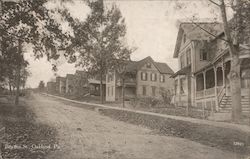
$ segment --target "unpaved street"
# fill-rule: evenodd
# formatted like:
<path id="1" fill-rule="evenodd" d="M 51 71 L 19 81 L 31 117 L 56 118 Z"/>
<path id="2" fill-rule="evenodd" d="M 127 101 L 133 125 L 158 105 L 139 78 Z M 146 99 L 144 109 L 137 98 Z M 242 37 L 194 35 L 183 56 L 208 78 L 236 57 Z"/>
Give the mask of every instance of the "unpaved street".
<path id="1" fill-rule="evenodd" d="M 75 104 L 67 105 L 54 99 L 36 94 L 29 100 L 27 102 L 29 106 L 34 112 L 37 117 L 37 121 L 51 126 L 56 128 L 58 132 L 58 138 L 60 149 L 48 155 L 48 158 L 55 159 L 73 159 L 88 158 L 101 159 L 105 158 L 118 159 L 145 159 L 149 158 L 156 159 L 175 159 L 179 158 L 192 159 L 224 159 L 222 158 L 231 159 L 229 158 L 236 159 L 233 153 L 223 151 L 184 139 L 165 136 L 161 136 L 146 128 L 140 127 L 111 119 L 111 118 L 103 116 L 97 112 L 73 106 Z"/>

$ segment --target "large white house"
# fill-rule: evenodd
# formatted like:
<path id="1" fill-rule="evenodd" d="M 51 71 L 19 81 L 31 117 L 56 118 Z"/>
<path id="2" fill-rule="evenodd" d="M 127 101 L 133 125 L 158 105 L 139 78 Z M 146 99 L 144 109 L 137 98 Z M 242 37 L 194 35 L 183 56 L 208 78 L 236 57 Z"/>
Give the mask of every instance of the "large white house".
<path id="1" fill-rule="evenodd" d="M 218 111 L 231 111 L 230 85 L 228 75 L 230 71 L 231 61 L 227 44 L 224 40 L 225 36 L 223 31 L 222 24 L 218 23 L 200 23 L 196 24 L 190 23 L 182 23 L 179 27 L 178 35 L 174 53 L 174 58 L 178 58 L 179 66 L 179 70 L 172 76 L 175 80 L 175 89 L 174 104 L 182 106 L 188 106 L 201 107 Z M 250 88 L 250 83 L 249 79 L 245 78 L 246 72 L 250 70 L 250 49 L 249 32 L 245 38 L 245 42 L 240 45 L 241 72 L 242 82 L 241 80 L 242 94 L 242 101 L 243 111 L 249 110 L 248 97 L 248 91 Z M 214 35 L 217 35 L 215 37 L 203 30 L 203 29 L 207 30 Z"/>

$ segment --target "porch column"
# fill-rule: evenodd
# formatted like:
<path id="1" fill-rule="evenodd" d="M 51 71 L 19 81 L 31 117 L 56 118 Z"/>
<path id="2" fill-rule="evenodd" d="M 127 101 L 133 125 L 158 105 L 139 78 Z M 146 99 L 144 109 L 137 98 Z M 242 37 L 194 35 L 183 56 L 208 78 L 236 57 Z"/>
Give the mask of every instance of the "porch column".
<path id="1" fill-rule="evenodd" d="M 177 106 L 180 106 L 181 98 L 181 93 L 180 95 L 181 90 L 180 81 L 180 76 L 178 76 L 178 90 L 177 88 L 178 92 L 177 90 L 178 96 L 178 102 Z"/>
<path id="2" fill-rule="evenodd" d="M 203 97 L 207 96 L 206 95 L 206 72 L 204 70 L 203 74 L 204 84 Z M 203 110 L 206 105 L 206 101 L 204 101 Z"/>
<path id="3" fill-rule="evenodd" d="M 222 66 L 223 80 L 223 88 L 225 88 L 225 83 L 226 85 L 225 78 L 225 71 L 224 62 L 223 61 Z"/>
<path id="4" fill-rule="evenodd" d="M 214 75 L 215 79 L 215 97 L 216 101 L 215 99 L 216 104 L 215 109 L 216 107 L 216 111 L 218 111 L 218 102 L 219 104 L 218 100 L 218 96 L 217 83 L 218 82 L 217 79 L 217 69 L 218 68 L 214 67 L 214 71 L 215 77 Z M 214 108 L 212 105 L 212 110 L 213 112 L 213 108 Z"/>
<path id="5" fill-rule="evenodd" d="M 204 70 L 203 74 L 204 84 L 204 95 L 205 97 L 206 85 L 206 72 Z"/>

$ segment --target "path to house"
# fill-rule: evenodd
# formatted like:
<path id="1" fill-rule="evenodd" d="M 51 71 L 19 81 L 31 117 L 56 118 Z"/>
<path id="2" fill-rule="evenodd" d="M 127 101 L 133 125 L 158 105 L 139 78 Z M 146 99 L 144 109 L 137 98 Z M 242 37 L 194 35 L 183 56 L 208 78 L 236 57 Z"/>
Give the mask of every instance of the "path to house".
<path id="1" fill-rule="evenodd" d="M 44 123 L 56 128 L 58 132 L 58 137 L 60 150 L 50 153 L 48 158 L 58 159 L 79 158 L 90 158 L 101 159 L 106 158 L 113 159 L 145 159 L 149 158 L 166 159 L 184 158 L 189 159 L 221 159 L 225 158 L 230 159 L 236 159 L 233 153 L 202 145 L 198 143 L 184 139 L 166 136 L 161 136 L 148 129 L 118 121 L 114 121 L 113 119 L 103 116 L 94 111 L 72 106 L 51 98 L 35 94 L 32 99 L 27 101 L 28 105 L 34 112 L 37 117 L 36 120 L 39 122 Z"/>

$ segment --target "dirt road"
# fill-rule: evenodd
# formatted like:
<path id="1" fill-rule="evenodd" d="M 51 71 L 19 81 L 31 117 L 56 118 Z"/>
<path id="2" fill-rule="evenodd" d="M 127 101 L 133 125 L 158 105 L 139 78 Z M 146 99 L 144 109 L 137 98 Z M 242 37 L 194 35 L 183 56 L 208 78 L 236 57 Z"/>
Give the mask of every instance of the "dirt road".
<path id="1" fill-rule="evenodd" d="M 190 159 L 236 159 L 233 153 L 223 151 L 184 139 L 166 136 L 161 136 L 146 128 L 140 127 L 111 119 L 101 115 L 97 112 L 77 107 L 74 107 L 74 104 L 68 105 L 54 99 L 36 94 L 27 102 L 29 106 L 34 112 L 37 117 L 37 121 L 51 126 L 56 128 L 58 132 L 58 139 L 59 143 L 56 151 L 48 155 L 48 158 L 55 159 L 75 159 L 86 158 L 101 159 L 105 158 L 114 159 L 183 159 L 181 158 Z"/>

